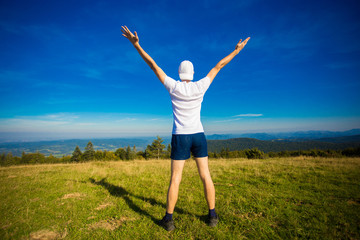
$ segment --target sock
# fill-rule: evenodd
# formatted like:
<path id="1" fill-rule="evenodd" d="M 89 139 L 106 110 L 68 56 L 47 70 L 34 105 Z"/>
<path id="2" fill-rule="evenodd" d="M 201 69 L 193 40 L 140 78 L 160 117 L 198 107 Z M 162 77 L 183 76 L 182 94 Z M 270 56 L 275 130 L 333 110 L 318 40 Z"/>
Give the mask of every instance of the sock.
<path id="1" fill-rule="evenodd" d="M 170 214 L 166 212 L 166 213 L 165 217 L 164 217 L 166 221 L 172 220 L 172 218 L 173 214 Z"/>
<path id="2" fill-rule="evenodd" d="M 214 209 L 209 209 L 209 216 L 212 217 L 216 217 L 217 215 L 215 211 L 215 207 Z"/>

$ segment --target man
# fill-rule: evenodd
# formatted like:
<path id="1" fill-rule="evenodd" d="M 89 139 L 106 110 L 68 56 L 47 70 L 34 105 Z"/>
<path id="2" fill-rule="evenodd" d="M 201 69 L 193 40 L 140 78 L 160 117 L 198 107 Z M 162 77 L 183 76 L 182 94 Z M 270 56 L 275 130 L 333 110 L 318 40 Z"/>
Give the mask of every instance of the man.
<path id="1" fill-rule="evenodd" d="M 198 171 L 204 187 L 205 196 L 209 209 L 209 226 L 214 227 L 218 224 L 218 217 L 215 211 L 215 190 L 208 166 L 208 159 L 207 144 L 200 118 L 201 104 L 205 93 L 219 71 L 233 59 L 244 47 L 250 38 L 248 38 L 244 41 L 240 40 L 233 51 L 223 59 L 208 73 L 206 77 L 196 82 L 192 82 L 193 78 L 194 70 L 192 63 L 188 61 L 183 61 L 180 65 L 179 70 L 179 74 L 181 81 L 177 81 L 167 76 L 164 72 L 146 52 L 142 48 L 139 43 L 139 38 L 135 30 L 135 36 L 126 26 L 122 26 L 122 35 L 130 41 L 143 59 L 150 67 L 164 86 L 169 92 L 171 98 L 174 118 L 171 146 L 171 178 L 168 191 L 166 213 L 160 224 L 168 231 L 175 229 L 174 222 L 172 216 L 178 197 L 178 193 L 184 165 L 186 159 L 190 158 L 192 152 L 197 165 Z"/>

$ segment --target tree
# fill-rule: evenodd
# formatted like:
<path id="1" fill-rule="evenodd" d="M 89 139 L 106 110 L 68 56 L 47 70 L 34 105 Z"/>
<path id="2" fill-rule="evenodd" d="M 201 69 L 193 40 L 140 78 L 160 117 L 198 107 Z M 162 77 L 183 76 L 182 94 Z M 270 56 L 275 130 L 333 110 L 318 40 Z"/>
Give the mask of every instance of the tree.
<path id="1" fill-rule="evenodd" d="M 226 149 L 224 148 L 223 147 L 220 153 L 220 157 L 223 158 L 229 158 L 229 151 L 230 153 L 228 146 Z"/>
<path id="2" fill-rule="evenodd" d="M 133 147 L 132 153 L 133 159 L 136 159 L 137 155 L 137 150 L 135 144 Z"/>
<path id="3" fill-rule="evenodd" d="M 95 151 L 93 147 L 93 145 L 91 141 L 89 141 L 86 147 L 83 155 L 83 159 L 89 161 L 89 160 L 93 160 L 95 157 Z"/>
<path id="4" fill-rule="evenodd" d="M 136 153 L 132 151 L 130 146 L 128 146 L 126 150 L 126 160 L 131 160 L 135 159 L 135 157 Z"/>
<path id="5" fill-rule="evenodd" d="M 106 151 L 106 149 L 103 153 L 104 157 L 103 156 L 103 160 L 116 160 L 117 158 L 115 154 L 113 153 L 115 152 L 110 151 Z"/>
<path id="6" fill-rule="evenodd" d="M 161 159 L 159 158 L 163 155 L 165 146 L 165 145 L 161 143 L 163 143 L 163 139 L 158 136 L 157 135 L 157 139 L 154 140 L 151 145 L 148 145 L 145 151 L 146 157 L 147 158 L 157 157 L 157 159 Z"/>
<path id="7" fill-rule="evenodd" d="M 264 152 L 263 152 L 257 148 L 255 148 L 251 149 L 245 150 L 245 153 L 248 159 L 263 159 L 265 156 Z"/>
<path id="8" fill-rule="evenodd" d="M 1 159 L 0 162 L 1 167 L 2 166 L 6 165 L 5 158 L 6 160 L 6 156 L 5 153 L 2 153 L 0 159 Z"/>
<path id="9" fill-rule="evenodd" d="M 46 163 L 57 163 L 58 162 L 58 158 L 57 158 L 51 154 L 47 157 L 46 158 Z"/>
<path id="10" fill-rule="evenodd" d="M 71 156 L 69 155 L 65 155 L 67 156 L 63 155 L 59 160 L 59 162 L 68 163 L 72 161 L 71 158 Z"/>
<path id="11" fill-rule="evenodd" d="M 80 146 L 76 146 L 76 147 L 73 153 L 72 154 L 71 161 L 74 162 L 80 162 L 82 159 L 82 155 L 83 155 L 79 147 Z"/>
<path id="12" fill-rule="evenodd" d="M 43 154 L 38 151 L 35 153 L 26 153 L 24 152 L 22 153 L 21 162 L 26 164 L 43 163 L 44 163 L 46 159 L 44 154 Z"/>
<path id="13" fill-rule="evenodd" d="M 145 153 L 146 152 L 141 151 L 137 151 L 136 154 L 136 159 L 140 159 L 141 160 L 145 158 L 146 158 Z"/>
<path id="14" fill-rule="evenodd" d="M 115 154 L 118 158 L 122 160 L 126 160 L 126 151 L 122 148 L 118 148 L 115 152 Z"/>
<path id="15" fill-rule="evenodd" d="M 20 158 L 16 159 L 18 157 L 14 157 L 11 152 L 10 152 L 6 154 L 4 153 L 2 154 L 1 159 L 2 162 L 1 165 L 12 165 L 20 163 Z"/>
<path id="16" fill-rule="evenodd" d="M 94 158 L 97 160 L 105 160 L 106 153 L 106 149 L 104 152 L 100 150 L 96 150 L 95 155 L 94 153 Z"/>

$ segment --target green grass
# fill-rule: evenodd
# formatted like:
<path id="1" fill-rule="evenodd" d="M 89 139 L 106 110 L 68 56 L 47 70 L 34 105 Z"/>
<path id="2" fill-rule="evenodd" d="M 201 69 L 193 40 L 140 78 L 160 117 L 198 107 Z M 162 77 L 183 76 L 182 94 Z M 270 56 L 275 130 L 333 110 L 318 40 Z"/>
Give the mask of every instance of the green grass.
<path id="1" fill-rule="evenodd" d="M 169 233 L 155 223 L 163 217 L 165 211 L 167 187 L 170 176 L 170 160 L 133 161 L 129 162 L 94 162 L 78 164 L 59 164 L 4 167 L 0 168 L 0 239 L 39 239 L 43 237 L 50 239 L 360 239 L 360 158 L 325 159 L 319 158 L 287 158 L 283 159 L 250 160 L 246 159 L 220 160 L 211 160 L 209 164 L 216 190 L 216 209 L 221 218 L 218 227 L 208 228 L 205 222 L 208 209 L 203 194 L 202 185 L 197 173 L 195 161 L 189 159 L 185 165 L 178 201 L 174 215 L 176 230 Z"/>

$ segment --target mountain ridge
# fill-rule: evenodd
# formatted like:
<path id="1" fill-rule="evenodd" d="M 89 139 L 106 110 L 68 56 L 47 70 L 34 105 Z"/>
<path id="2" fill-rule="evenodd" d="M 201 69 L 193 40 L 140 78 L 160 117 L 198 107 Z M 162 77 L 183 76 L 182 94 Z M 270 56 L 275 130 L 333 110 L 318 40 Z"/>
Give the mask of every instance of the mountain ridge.
<path id="1" fill-rule="evenodd" d="M 213 140 L 221 140 L 235 138 L 254 138 L 260 140 L 273 140 L 284 139 L 296 141 L 309 140 L 324 138 L 341 137 L 357 135 L 360 135 L 360 129 L 352 129 L 345 131 L 318 131 L 314 130 L 306 131 L 282 132 L 268 133 L 264 132 L 260 133 L 254 133 L 232 134 L 218 134 L 208 135 L 206 139 Z"/>
<path id="2" fill-rule="evenodd" d="M 282 140 L 262 140 L 251 138 L 235 138 L 223 140 L 208 140 L 208 152 L 219 152 L 223 149 L 227 149 L 230 151 L 242 150 L 256 148 L 266 153 L 271 152 L 289 151 L 308 150 L 314 149 L 325 150 L 342 150 L 348 148 L 353 148 L 360 147 L 360 135 L 353 136 L 328 138 L 329 141 L 323 141 L 327 138 L 300 141 Z"/>
<path id="3" fill-rule="evenodd" d="M 336 137 L 319 138 L 311 139 L 297 138 L 264 140 L 253 138 L 241 138 L 217 139 L 215 140 L 208 137 L 208 148 L 209 152 L 218 152 L 225 148 L 229 148 L 230 151 L 257 148 L 262 151 L 267 152 L 276 152 L 281 151 L 306 150 L 315 148 L 325 150 L 329 149 L 340 150 L 351 147 L 356 147 L 360 146 L 360 133 L 359 135 L 355 135 Z M 147 138 L 122 138 L 100 139 L 76 139 L 52 141 L 27 142 L 7 143 L 0 143 L 0 153 L 7 153 L 11 152 L 14 156 L 21 156 L 22 152 L 29 153 L 41 152 L 47 156 L 51 154 L 55 156 L 71 155 L 77 145 L 83 151 L 90 140 L 93 144 L 95 150 L 110 151 L 114 151 L 119 148 L 130 146 L 136 146 L 136 149 L 141 151 L 145 150 L 146 146 L 152 143 L 155 138 L 145 137 Z M 168 145 L 171 141 L 171 137 L 164 137 L 163 140 L 164 140 L 163 144 Z M 214 137 L 219 137 L 219 135 Z"/>

